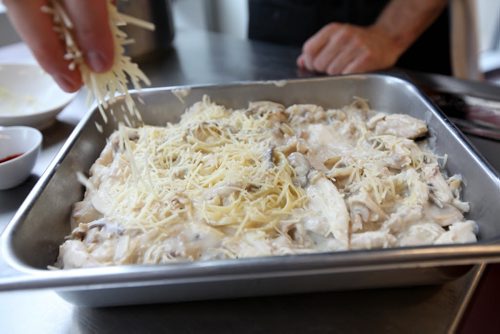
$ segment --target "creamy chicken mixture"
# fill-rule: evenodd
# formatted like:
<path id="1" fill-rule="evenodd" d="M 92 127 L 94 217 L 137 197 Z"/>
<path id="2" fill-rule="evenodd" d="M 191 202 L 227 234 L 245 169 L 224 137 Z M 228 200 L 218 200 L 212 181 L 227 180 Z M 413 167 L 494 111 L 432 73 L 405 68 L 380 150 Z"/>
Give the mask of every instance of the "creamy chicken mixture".
<path id="1" fill-rule="evenodd" d="M 73 231 L 61 247 L 57 267 L 71 268 L 138 263 L 163 263 L 182 260 L 202 260 L 421 245 L 476 242 L 476 223 L 463 217 L 470 205 L 460 200 L 461 177 L 457 175 L 446 177 L 439 166 L 441 159 L 432 153 L 421 138 L 427 135 L 427 127 L 423 121 L 401 114 L 386 114 L 370 110 L 366 102 L 360 99 L 341 109 L 327 109 L 309 104 L 287 106 L 265 101 L 250 103 L 247 109 L 231 110 L 205 99 L 187 110 L 179 123 L 160 127 L 145 126 L 137 129 L 122 127 L 111 136 L 100 157 L 91 168 L 89 178 L 82 180 L 86 187 L 84 199 L 76 204 L 72 215 Z"/>

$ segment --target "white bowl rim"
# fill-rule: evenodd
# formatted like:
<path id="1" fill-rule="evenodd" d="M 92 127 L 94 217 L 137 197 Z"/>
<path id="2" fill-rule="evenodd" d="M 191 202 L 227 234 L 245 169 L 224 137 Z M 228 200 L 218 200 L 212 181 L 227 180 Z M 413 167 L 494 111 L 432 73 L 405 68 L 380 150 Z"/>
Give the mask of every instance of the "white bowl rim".
<path id="1" fill-rule="evenodd" d="M 61 100 L 61 102 L 51 108 L 47 109 L 41 109 L 41 110 L 25 114 L 20 114 L 5 112 L 0 113 L 0 120 L 5 119 L 19 119 L 30 118 L 34 116 L 41 116 L 55 112 L 57 110 L 59 110 L 69 103 L 74 99 L 78 92 L 70 93 L 63 91 L 67 98 Z M 4 67 L 17 68 L 21 69 L 25 68 L 29 68 L 39 70 L 46 74 L 50 76 L 43 68 L 36 64 L 7 63 L 0 63 L 0 68 Z M 54 80 L 54 84 L 57 85 L 57 84 Z"/>
<path id="2" fill-rule="evenodd" d="M 32 127 L 26 126 L 0 126 L 0 134 L 7 129 L 16 131 L 19 130 L 26 130 L 31 131 L 37 136 L 35 145 L 27 151 L 16 157 L 7 161 L 3 162 L 0 163 L 0 166 L 6 166 L 17 161 L 30 154 L 37 150 L 40 146 L 42 142 L 43 138 L 43 136 L 41 132 L 37 129 Z"/>

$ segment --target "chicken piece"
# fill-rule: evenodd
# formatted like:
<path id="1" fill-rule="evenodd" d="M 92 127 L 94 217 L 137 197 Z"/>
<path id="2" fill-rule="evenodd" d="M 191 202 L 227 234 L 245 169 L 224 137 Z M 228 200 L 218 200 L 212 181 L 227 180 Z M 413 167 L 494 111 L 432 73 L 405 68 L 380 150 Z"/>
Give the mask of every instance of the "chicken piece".
<path id="1" fill-rule="evenodd" d="M 391 178 L 396 188 L 396 190 L 400 196 L 405 197 L 405 200 L 409 202 L 410 205 L 424 205 L 428 202 L 429 198 L 429 188 L 426 183 L 421 181 L 419 173 L 414 169 L 408 169 L 403 172 Z"/>
<path id="2" fill-rule="evenodd" d="M 478 226 L 474 221 L 468 220 L 463 222 L 456 222 L 449 226 L 449 230 L 442 234 L 439 238 L 435 240 L 434 244 L 440 244 L 463 243 L 470 243 L 478 241 L 476 235 L 478 232 Z"/>
<path id="3" fill-rule="evenodd" d="M 194 260 L 203 259 L 210 259 L 204 257 L 214 256 L 217 252 L 212 251 L 207 254 L 203 254 L 205 250 L 219 250 L 220 246 L 221 246 L 224 235 L 215 228 L 202 224 L 190 223 L 183 226 L 182 230 L 176 238 L 180 240 L 183 246 L 185 254 L 189 258 Z"/>
<path id="4" fill-rule="evenodd" d="M 433 244 L 445 231 L 440 225 L 433 223 L 424 223 L 412 225 L 398 237 L 398 242 L 399 246 L 415 246 L 427 244 Z"/>
<path id="5" fill-rule="evenodd" d="M 137 252 L 135 251 L 136 245 L 135 239 L 132 238 L 128 235 L 121 235 L 117 240 L 116 245 L 114 250 L 113 261 L 114 264 L 129 264 L 136 263 L 137 259 Z"/>
<path id="6" fill-rule="evenodd" d="M 112 204 L 110 199 L 113 198 L 109 195 L 108 191 L 108 187 L 104 187 L 104 186 L 99 188 L 99 190 L 91 192 L 89 195 L 89 199 L 91 203 L 91 204 L 98 212 L 104 216 L 109 215 L 112 211 Z"/>
<path id="7" fill-rule="evenodd" d="M 281 236 L 273 239 L 268 237 L 268 235 L 263 231 L 255 230 L 257 231 L 247 231 L 240 237 L 234 237 L 230 239 L 225 239 L 223 242 L 222 247 L 238 257 L 254 257 L 274 255 L 294 254 L 297 251 L 288 238 L 284 236 Z"/>
<path id="8" fill-rule="evenodd" d="M 375 134 L 380 135 L 392 135 L 412 139 L 418 138 L 424 136 L 428 130 L 425 122 L 410 116 L 403 114 L 393 114 L 381 116 L 381 114 L 378 114 L 369 120 L 367 124 L 370 129 L 374 129 Z"/>
<path id="9" fill-rule="evenodd" d="M 383 224 L 382 229 L 387 230 L 395 234 L 405 230 L 411 225 L 419 221 L 423 216 L 423 208 L 421 205 L 409 206 L 401 205 L 397 207 L 395 212 L 391 214 L 387 220 Z"/>
<path id="10" fill-rule="evenodd" d="M 92 257 L 89 253 L 87 248 L 83 242 L 79 240 L 68 240 L 59 247 L 59 253 L 58 260 L 56 266 L 60 267 L 63 269 L 68 269 L 88 267 L 95 267 L 105 265 Z"/>
<path id="11" fill-rule="evenodd" d="M 332 235 L 342 243 L 347 249 L 349 222 L 349 214 L 343 198 L 333 183 L 317 172 L 310 176 L 310 184 L 306 190 L 309 201 L 307 207 L 313 214 L 304 221 L 306 229 L 314 233 L 324 236 Z"/>
<path id="12" fill-rule="evenodd" d="M 349 155 L 356 145 L 356 141 L 344 136 L 338 135 L 338 131 L 332 126 L 321 124 L 311 124 L 306 127 L 306 130 L 309 135 L 307 142 L 311 150 L 315 151 L 315 154 L 321 157 L 321 162 L 324 162 L 325 157 Z"/>
<path id="13" fill-rule="evenodd" d="M 386 231 L 368 231 L 370 232 L 353 233 L 351 237 L 351 241 L 350 245 L 351 249 L 362 249 L 385 248 L 392 247 L 396 245 L 397 239 L 391 234 Z"/>
<path id="14" fill-rule="evenodd" d="M 454 198 L 451 204 L 461 211 L 462 213 L 469 212 L 470 210 L 470 205 L 468 202 L 464 202 L 460 200 L 460 190 L 462 182 L 462 179 L 460 175 L 454 175 L 448 179 L 447 182 L 452 193 Z"/>
<path id="15" fill-rule="evenodd" d="M 425 166 L 422 170 L 423 176 L 429 182 L 430 196 L 431 200 L 438 206 L 441 207 L 448 203 L 452 204 L 455 207 L 462 212 L 469 212 L 470 208 L 469 203 L 461 201 L 459 198 L 460 194 L 460 190 L 461 178 L 456 175 L 450 177 L 447 182 L 441 173 L 437 164 Z"/>
<path id="16" fill-rule="evenodd" d="M 308 178 L 307 177 L 311 168 L 309 162 L 304 155 L 298 152 L 293 152 L 288 156 L 288 160 L 291 166 L 294 168 L 296 176 L 295 179 L 298 185 L 302 187 L 306 186 L 308 182 Z"/>
<path id="17" fill-rule="evenodd" d="M 424 211 L 426 219 L 434 222 L 442 226 L 447 226 L 458 221 L 462 221 L 464 217 L 462 213 L 457 208 L 450 204 L 446 203 L 441 207 L 434 205 L 429 205 Z"/>
<path id="18" fill-rule="evenodd" d="M 86 224 L 99 219 L 103 217 L 101 213 L 92 205 L 91 201 L 85 200 L 73 204 L 74 205 L 71 217 L 71 225 L 73 228 L 83 223 Z"/>
<path id="19" fill-rule="evenodd" d="M 426 166 L 422 168 L 422 175 L 428 184 L 430 193 L 429 196 L 432 201 L 439 207 L 443 207 L 445 203 L 451 203 L 454 197 L 450 188 L 448 184 L 443 177 L 441 173 L 437 164 L 432 164 Z"/>

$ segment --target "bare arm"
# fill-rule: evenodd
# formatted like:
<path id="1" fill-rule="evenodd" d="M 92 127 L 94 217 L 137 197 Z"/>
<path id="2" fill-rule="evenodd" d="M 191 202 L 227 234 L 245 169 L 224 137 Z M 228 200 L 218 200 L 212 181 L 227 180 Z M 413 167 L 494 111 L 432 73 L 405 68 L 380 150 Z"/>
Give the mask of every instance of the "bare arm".
<path id="1" fill-rule="evenodd" d="M 386 7 L 372 26 L 363 27 L 346 24 L 332 23 L 324 27 L 304 44 L 302 55 L 297 59 L 298 66 L 314 71 L 323 72 L 330 74 L 342 74 L 355 73 L 383 69 L 393 66 L 399 58 L 434 21 L 440 14 L 446 5 L 447 0 L 392 0 Z"/>

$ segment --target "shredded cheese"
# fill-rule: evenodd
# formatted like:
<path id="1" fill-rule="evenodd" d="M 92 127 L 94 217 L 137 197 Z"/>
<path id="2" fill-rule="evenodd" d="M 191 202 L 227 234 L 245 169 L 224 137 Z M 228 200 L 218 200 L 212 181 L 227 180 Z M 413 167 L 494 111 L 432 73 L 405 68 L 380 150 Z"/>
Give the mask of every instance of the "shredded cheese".
<path id="1" fill-rule="evenodd" d="M 293 184 L 294 171 L 285 157 L 275 155 L 275 163 L 271 169 L 265 160 L 272 145 L 270 139 L 271 123 L 263 116 L 258 117 L 246 115 L 244 111 L 230 111 L 206 100 L 191 109 L 178 124 L 171 124 L 165 128 L 145 126 L 134 131 L 121 125 L 119 132 L 119 146 L 122 152 L 122 159 L 127 161 L 127 168 L 119 169 L 110 182 L 103 180 L 110 195 L 111 208 L 108 214 L 112 217 L 127 217 L 127 226 L 133 228 L 147 227 L 167 232 L 171 225 L 182 223 L 188 216 L 200 218 L 208 225 L 218 227 L 222 233 L 237 234 L 249 229 L 259 229 L 274 233 L 276 225 L 306 203 L 304 191 Z"/>
<path id="2" fill-rule="evenodd" d="M 455 240 L 462 242 L 475 242 L 475 222 L 464 222 L 463 213 L 469 211 L 469 204 L 459 200 L 460 177 L 454 176 L 446 180 L 439 169 L 438 158 L 423 143 L 412 140 L 426 132 L 426 126 L 417 126 L 410 130 L 405 126 L 412 119 L 404 114 L 398 127 L 398 116 L 371 112 L 366 101 L 358 98 L 354 103 L 341 109 L 326 110 L 316 105 L 295 105 L 287 107 L 268 101 L 251 102 L 247 109 L 233 110 L 214 103 L 206 96 L 183 114 L 180 122 L 162 127 L 148 126 L 133 128 L 120 125 L 91 169 L 89 180 L 79 175 L 79 181 L 86 186 L 85 198 L 76 204 L 72 217 L 75 229 L 60 249 L 58 265 L 65 268 L 134 263 L 164 263 L 174 261 L 248 257 L 439 243 Z"/>
<path id="3" fill-rule="evenodd" d="M 65 59 L 70 60 L 69 69 L 80 71 L 84 85 L 88 88 L 88 104 L 96 99 L 102 118 L 106 124 L 108 118 L 105 111 L 117 96 L 123 96 L 127 110 L 136 119 L 140 121 L 141 116 L 128 90 L 130 82 L 134 89 L 141 90 L 141 82 L 150 86 L 150 81 L 140 69 L 137 64 L 133 63 L 130 57 L 126 56 L 124 46 L 131 42 L 119 27 L 128 24 L 135 25 L 145 29 L 154 30 L 154 25 L 150 23 L 118 12 L 116 7 L 111 0 L 108 1 L 108 10 L 109 22 L 114 44 L 114 63 L 109 71 L 102 73 L 94 73 L 84 61 L 82 52 L 75 38 L 74 26 L 70 18 L 60 0 L 50 0 L 47 6 L 42 7 L 43 12 L 52 15 L 54 24 L 54 30 L 58 33 L 65 44 L 67 51 Z M 130 119 L 126 118 L 127 125 L 132 126 Z"/>

